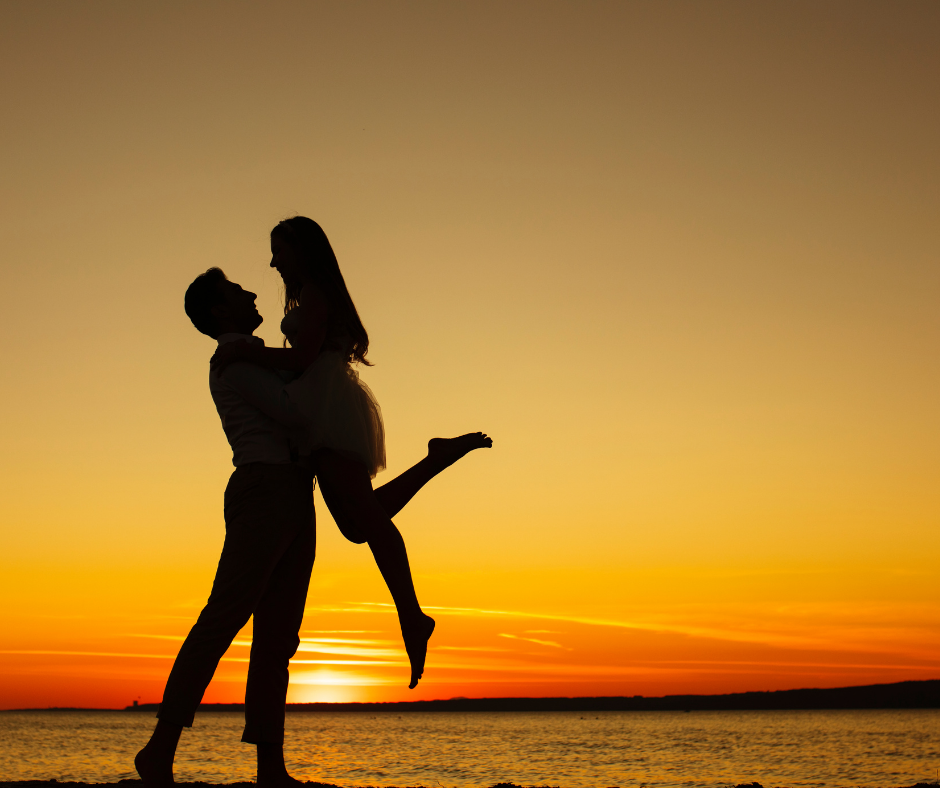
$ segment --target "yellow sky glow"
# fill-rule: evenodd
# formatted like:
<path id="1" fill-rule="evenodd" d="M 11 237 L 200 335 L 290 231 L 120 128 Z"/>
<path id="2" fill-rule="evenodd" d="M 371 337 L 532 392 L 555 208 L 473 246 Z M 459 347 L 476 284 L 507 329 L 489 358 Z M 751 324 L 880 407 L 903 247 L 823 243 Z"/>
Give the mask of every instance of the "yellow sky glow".
<path id="1" fill-rule="evenodd" d="M 182 293 L 195 275 L 214 265 L 257 294 L 265 342 L 279 345 L 280 283 L 268 266 L 270 227 L 295 212 L 316 218 L 328 233 L 371 339 L 372 367 L 361 372 L 383 406 L 391 479 L 424 455 L 427 439 L 483 429 L 497 441 L 437 477 L 395 520 L 406 538 L 420 600 L 438 621 L 424 681 L 411 692 L 391 601 L 367 549 L 343 541 L 317 494 L 318 552 L 290 700 L 398 700 L 466 696 L 629 695 L 835 686 L 940 677 L 940 494 L 940 309 L 940 151 L 940 7 L 935 3 L 496 3 L 169 3 L 6 2 L 0 6 L 0 145 L 5 152 L 0 197 L 3 450 L 0 454 L 0 707 L 117 706 L 159 700 L 172 658 L 207 597 L 223 536 L 222 492 L 232 465 L 205 383 L 213 345 L 182 314 Z M 206 701 L 242 700 L 250 623 L 221 664 Z"/>

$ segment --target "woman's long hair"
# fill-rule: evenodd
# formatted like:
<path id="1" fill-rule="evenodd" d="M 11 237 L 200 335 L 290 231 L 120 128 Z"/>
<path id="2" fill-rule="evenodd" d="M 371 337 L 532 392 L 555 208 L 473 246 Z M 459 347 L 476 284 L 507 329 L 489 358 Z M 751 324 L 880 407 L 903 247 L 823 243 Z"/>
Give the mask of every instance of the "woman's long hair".
<path id="1" fill-rule="evenodd" d="M 369 344 L 369 338 L 346 286 L 334 252 L 323 230 L 315 221 L 303 216 L 296 216 L 280 222 L 271 232 L 272 237 L 276 236 L 291 246 L 298 256 L 307 273 L 322 291 L 328 302 L 330 309 L 330 327 L 339 326 L 353 341 L 348 360 L 372 366 L 366 358 Z M 285 314 L 300 304 L 301 285 L 297 283 L 286 284 L 285 303 Z"/>

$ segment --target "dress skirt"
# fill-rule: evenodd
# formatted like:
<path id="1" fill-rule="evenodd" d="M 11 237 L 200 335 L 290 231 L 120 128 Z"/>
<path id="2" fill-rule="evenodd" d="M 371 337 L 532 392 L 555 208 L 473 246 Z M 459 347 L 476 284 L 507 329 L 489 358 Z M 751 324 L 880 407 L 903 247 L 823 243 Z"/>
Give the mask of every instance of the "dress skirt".
<path id="1" fill-rule="evenodd" d="M 386 467 L 384 426 L 380 407 L 372 392 L 346 360 L 345 353 L 324 350 L 300 377 L 284 386 L 284 390 L 303 422 L 306 440 L 301 448 L 304 453 L 327 448 L 364 463 L 371 478 Z"/>

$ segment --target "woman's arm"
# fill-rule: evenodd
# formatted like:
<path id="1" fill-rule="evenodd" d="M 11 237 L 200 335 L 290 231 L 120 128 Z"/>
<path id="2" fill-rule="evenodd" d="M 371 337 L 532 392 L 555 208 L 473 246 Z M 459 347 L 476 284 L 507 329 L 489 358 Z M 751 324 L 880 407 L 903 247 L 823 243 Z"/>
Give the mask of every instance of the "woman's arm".
<path id="1" fill-rule="evenodd" d="M 227 343 L 218 348 L 210 361 L 211 366 L 221 373 L 228 365 L 237 361 L 243 361 L 272 369 L 303 371 L 314 361 L 319 353 L 326 335 L 328 310 L 326 302 L 321 293 L 310 285 L 306 285 L 301 294 L 300 327 L 290 348 L 270 348 L 242 341 Z"/>

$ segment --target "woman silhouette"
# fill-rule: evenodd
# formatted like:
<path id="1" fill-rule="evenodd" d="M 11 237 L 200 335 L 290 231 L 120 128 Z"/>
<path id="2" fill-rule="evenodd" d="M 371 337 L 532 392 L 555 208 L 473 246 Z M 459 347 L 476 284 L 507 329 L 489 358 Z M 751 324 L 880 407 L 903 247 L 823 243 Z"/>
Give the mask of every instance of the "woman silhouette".
<path id="1" fill-rule="evenodd" d="M 423 612 L 416 597 L 404 539 L 375 496 L 370 480 L 385 467 L 385 441 L 381 411 L 373 395 L 352 367 L 354 363 L 369 365 L 366 356 L 370 340 L 350 296 L 331 245 L 321 227 L 309 218 L 297 216 L 280 222 L 271 232 L 272 267 L 280 273 L 286 288 L 285 315 L 280 326 L 291 347 L 280 349 L 239 342 L 221 344 L 212 361 L 220 370 L 234 361 L 246 361 L 274 369 L 293 370 L 302 374 L 282 389 L 303 426 L 304 442 L 300 452 L 311 455 L 325 502 L 341 530 L 352 542 L 367 542 L 395 602 L 411 670 L 410 688 L 414 688 L 423 673 L 429 639 L 436 623 Z M 492 445 L 492 441 L 480 432 L 448 440 L 436 439 L 429 444 L 429 455 L 440 454 L 448 464 L 473 449 Z"/>

